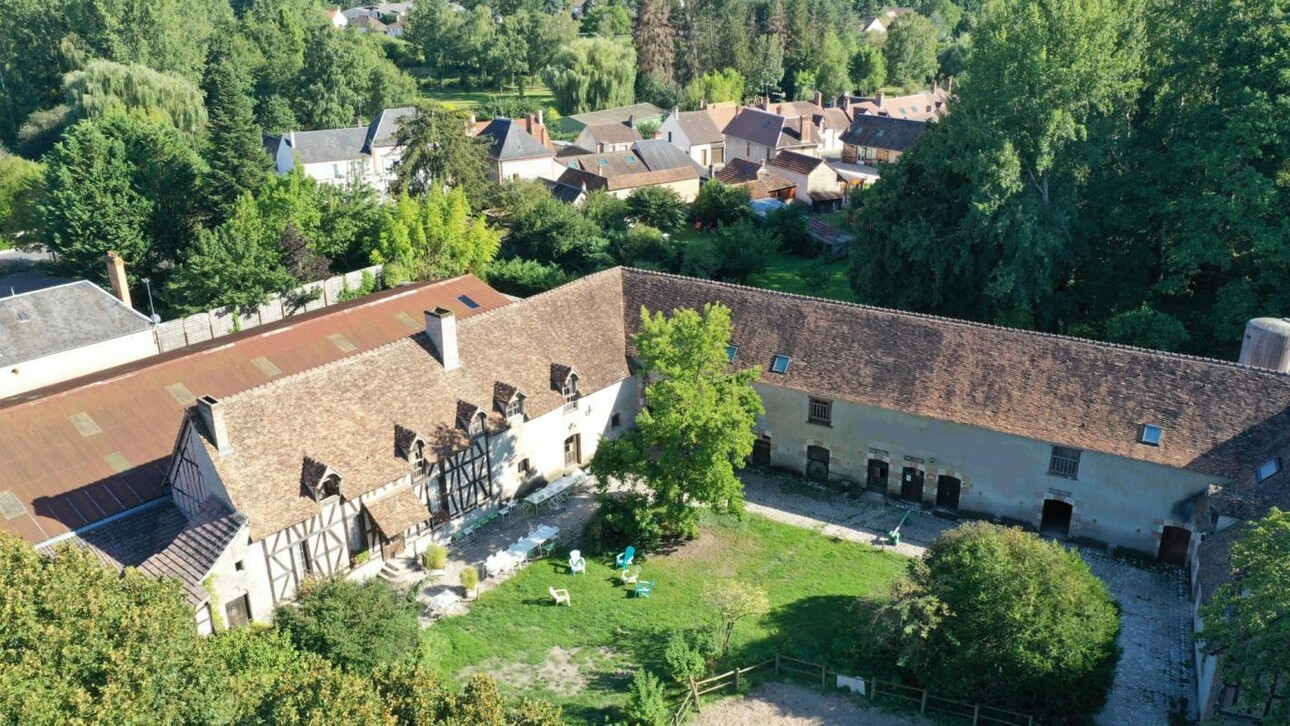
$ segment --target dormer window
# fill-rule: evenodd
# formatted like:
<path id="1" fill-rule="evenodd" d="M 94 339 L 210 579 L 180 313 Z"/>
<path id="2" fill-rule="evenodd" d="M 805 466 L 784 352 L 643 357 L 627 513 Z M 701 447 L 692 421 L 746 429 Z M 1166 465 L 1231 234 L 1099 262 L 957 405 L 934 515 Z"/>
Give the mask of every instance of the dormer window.
<path id="1" fill-rule="evenodd" d="M 478 436 L 484 432 L 484 426 L 486 415 L 483 411 L 479 411 L 475 415 L 471 417 L 468 429 L 468 433 L 472 438 Z"/>
<path id="2" fill-rule="evenodd" d="M 417 466 L 419 466 L 423 464 L 425 460 L 425 442 L 417 438 L 413 444 L 411 451 L 411 463 Z"/>
<path id="3" fill-rule="evenodd" d="M 1256 472 L 1256 478 L 1257 482 L 1261 483 L 1265 481 L 1280 472 L 1282 467 L 1281 459 L 1278 457 L 1274 457 L 1261 465 Z"/>
<path id="4" fill-rule="evenodd" d="M 1162 427 L 1152 424 L 1143 424 L 1140 431 L 1138 441 L 1143 444 L 1156 447 L 1160 446 L 1163 431 Z"/>
<path id="5" fill-rule="evenodd" d="M 320 487 L 324 498 L 334 496 L 340 496 L 340 476 L 333 472 L 327 475 L 323 480 Z"/>
<path id="6" fill-rule="evenodd" d="M 306 456 L 303 461 L 301 477 L 302 493 L 318 502 L 329 497 L 341 496 L 341 489 L 342 477 L 328 466 L 313 458 Z"/>
<path id="7" fill-rule="evenodd" d="M 524 399 L 523 395 L 518 393 L 506 404 L 505 411 L 505 418 L 510 419 L 518 416 L 522 417 L 524 414 Z"/>
<path id="8" fill-rule="evenodd" d="M 562 388 L 562 394 L 565 401 L 565 411 L 568 412 L 577 409 L 578 389 L 578 380 L 577 375 L 571 373 Z"/>

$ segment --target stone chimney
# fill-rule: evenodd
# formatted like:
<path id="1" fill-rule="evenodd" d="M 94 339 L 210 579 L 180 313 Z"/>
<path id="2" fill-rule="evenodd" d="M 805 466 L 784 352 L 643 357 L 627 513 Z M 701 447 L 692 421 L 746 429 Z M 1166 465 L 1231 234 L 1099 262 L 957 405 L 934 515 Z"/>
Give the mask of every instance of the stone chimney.
<path id="1" fill-rule="evenodd" d="M 536 110 L 535 116 L 537 124 L 543 126 L 544 126 L 543 110 L 540 108 Z"/>
<path id="2" fill-rule="evenodd" d="M 883 105 L 885 95 L 881 90 L 876 95 L 874 100 L 876 105 L 881 108 Z"/>
<path id="3" fill-rule="evenodd" d="M 428 310 L 424 311 L 426 334 L 435 349 L 436 357 L 443 366 L 446 371 L 452 371 L 460 367 L 455 317 L 451 310 L 440 307 L 432 311 Z"/>
<path id="4" fill-rule="evenodd" d="M 106 256 L 107 274 L 114 295 L 127 307 L 132 307 L 124 260 L 116 251 L 109 251 Z"/>
<path id="5" fill-rule="evenodd" d="M 840 108 L 849 115 L 851 102 L 851 98 L 849 94 L 844 94 L 841 98 L 839 104 Z"/>
<path id="6" fill-rule="evenodd" d="M 219 454 L 224 455 L 232 451 L 231 442 L 225 420 L 225 413 L 222 405 L 213 396 L 205 395 L 197 399 L 198 412 L 210 438 L 211 442 L 215 445 Z"/>
<path id="7" fill-rule="evenodd" d="M 822 92 L 817 90 L 814 95 L 813 103 L 817 106 L 823 107 L 823 103 L 824 99 Z"/>
<path id="8" fill-rule="evenodd" d="M 629 128 L 636 129 L 636 122 L 633 114 L 627 118 L 626 124 Z"/>
<path id="9" fill-rule="evenodd" d="M 297 150 L 295 135 L 293 129 L 288 131 L 289 144 L 293 150 Z"/>
<path id="10" fill-rule="evenodd" d="M 801 115 L 799 118 L 799 137 L 802 143 L 808 143 L 808 132 L 813 126 L 812 120 L 810 115 Z"/>
<path id="11" fill-rule="evenodd" d="M 531 135 L 533 134 L 534 130 L 534 122 L 535 118 L 534 114 L 527 114 L 524 119 L 525 123 L 525 131 Z"/>
<path id="12" fill-rule="evenodd" d="M 1282 318 L 1256 318 L 1248 321 L 1243 335 L 1239 358 L 1240 363 L 1247 365 L 1286 373 L 1290 372 L 1290 320 Z"/>

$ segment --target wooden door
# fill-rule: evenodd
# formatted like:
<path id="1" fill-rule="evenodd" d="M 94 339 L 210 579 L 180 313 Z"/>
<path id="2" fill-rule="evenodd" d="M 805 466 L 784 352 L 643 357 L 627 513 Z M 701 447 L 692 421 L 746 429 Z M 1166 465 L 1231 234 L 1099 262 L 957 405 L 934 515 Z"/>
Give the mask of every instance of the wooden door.
<path id="1" fill-rule="evenodd" d="M 961 481 L 955 477 L 943 475 L 938 477 L 937 484 L 936 507 L 941 509 L 958 510 L 961 490 Z"/>
<path id="2" fill-rule="evenodd" d="M 580 444 L 580 434 L 576 434 L 565 439 L 564 444 L 564 462 L 566 467 L 573 467 L 581 463 Z"/>
<path id="3" fill-rule="evenodd" d="M 922 503 L 923 490 L 925 478 L 924 472 L 914 467 L 904 467 L 902 474 L 901 499 L 907 501 L 918 503 Z"/>
<path id="4" fill-rule="evenodd" d="M 387 561 L 402 554 L 405 548 L 405 539 L 402 533 L 390 539 L 382 541 L 382 557 Z"/>
<path id="5" fill-rule="evenodd" d="M 1173 526 L 1165 526 L 1162 533 L 1158 558 L 1162 562 L 1180 566 L 1186 564 L 1189 548 L 1191 535 L 1190 531 L 1185 528 Z"/>

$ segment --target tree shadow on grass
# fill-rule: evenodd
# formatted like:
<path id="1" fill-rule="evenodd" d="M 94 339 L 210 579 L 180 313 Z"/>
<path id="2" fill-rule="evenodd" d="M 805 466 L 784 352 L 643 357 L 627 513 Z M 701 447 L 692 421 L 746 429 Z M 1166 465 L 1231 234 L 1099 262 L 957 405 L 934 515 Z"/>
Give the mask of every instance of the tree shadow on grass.
<path id="1" fill-rule="evenodd" d="M 764 618 L 764 623 L 772 633 L 770 637 L 740 644 L 722 661 L 730 667 L 745 667 L 773 658 L 777 654 L 814 662 L 839 670 L 852 670 L 865 664 L 857 662 L 857 653 L 866 651 L 865 642 L 872 639 L 871 627 L 873 611 L 880 605 L 880 600 L 843 595 L 823 595 L 804 598 L 776 608 Z"/>

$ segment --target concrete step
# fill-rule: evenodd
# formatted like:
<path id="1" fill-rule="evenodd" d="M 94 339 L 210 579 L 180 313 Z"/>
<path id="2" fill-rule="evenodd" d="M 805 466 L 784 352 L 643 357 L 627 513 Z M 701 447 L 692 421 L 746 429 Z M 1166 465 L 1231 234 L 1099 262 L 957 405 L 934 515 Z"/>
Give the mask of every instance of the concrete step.
<path id="1" fill-rule="evenodd" d="M 378 575 L 380 578 L 392 583 L 399 581 L 413 574 L 417 571 L 417 565 L 409 558 L 400 557 L 386 561 Z"/>

